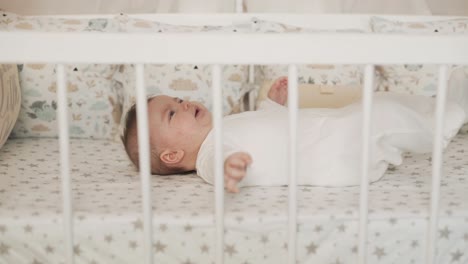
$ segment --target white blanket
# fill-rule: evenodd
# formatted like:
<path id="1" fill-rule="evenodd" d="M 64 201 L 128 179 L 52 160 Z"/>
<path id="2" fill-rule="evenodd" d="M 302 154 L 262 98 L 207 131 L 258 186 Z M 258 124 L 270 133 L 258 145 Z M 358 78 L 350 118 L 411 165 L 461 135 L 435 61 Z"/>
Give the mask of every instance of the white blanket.
<path id="1" fill-rule="evenodd" d="M 337 109 L 300 109 L 298 117 L 298 183 L 302 185 L 325 186 L 347 186 L 359 184 L 362 172 L 361 156 L 362 140 L 362 118 L 361 103 L 359 102 Z M 223 146 L 224 158 L 235 152 L 247 152 L 252 156 L 253 162 L 247 169 L 247 175 L 238 186 L 267 186 L 284 185 L 288 183 L 289 168 L 288 149 L 288 109 L 271 101 L 266 101 L 260 110 L 229 116 L 224 119 L 223 126 L 224 141 Z M 399 165 L 402 161 L 402 153 L 407 151 L 421 153 L 430 152 L 432 148 L 435 102 L 434 98 L 385 93 L 377 93 L 374 97 L 372 112 L 372 127 L 370 143 L 371 150 L 370 169 L 371 167 L 370 181 L 377 181 L 383 176 L 389 164 Z M 201 146 L 196 165 L 197 174 L 209 183 L 213 184 L 214 138 L 211 131 Z M 463 110 L 457 103 L 447 102 L 444 129 L 444 147 L 454 137 L 466 118 Z"/>

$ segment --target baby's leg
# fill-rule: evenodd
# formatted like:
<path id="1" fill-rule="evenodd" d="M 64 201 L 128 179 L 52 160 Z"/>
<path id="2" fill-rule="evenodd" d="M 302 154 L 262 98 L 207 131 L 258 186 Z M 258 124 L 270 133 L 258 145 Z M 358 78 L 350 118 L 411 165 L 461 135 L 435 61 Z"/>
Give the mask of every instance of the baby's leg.
<path id="1" fill-rule="evenodd" d="M 403 111 L 405 111 L 407 116 L 412 116 L 414 121 L 409 123 L 408 126 L 414 125 L 418 120 L 424 122 L 430 130 L 428 132 L 432 134 L 436 125 L 435 123 L 436 99 L 437 98 L 419 95 L 410 95 L 394 93 L 377 93 L 375 97 L 375 111 L 379 112 L 379 110 L 383 111 L 387 113 L 392 111 L 392 105 L 398 106 Z M 444 140 L 444 145 L 447 145 L 453 137 L 457 134 L 465 119 L 465 113 L 458 103 L 454 102 L 452 99 L 448 99 L 446 105 L 445 110 L 443 130 Z M 381 120 L 377 119 L 377 123 L 381 123 L 385 126 L 386 119 Z M 394 116 L 395 120 L 399 120 L 399 116 Z M 431 136 L 431 142 L 432 140 L 432 135 Z"/>
<path id="2" fill-rule="evenodd" d="M 376 105 L 380 103 L 390 102 L 393 103 L 397 103 L 401 105 L 411 109 L 424 116 L 430 116 L 434 114 L 435 106 L 435 98 L 427 96 L 419 95 L 411 95 L 399 93 L 385 92 L 376 92 L 374 97 L 374 101 Z"/>
<path id="3" fill-rule="evenodd" d="M 463 111 L 465 115 L 464 123 L 468 123 L 468 71 L 462 67 L 461 68 L 455 69 L 450 76 L 450 80 L 448 84 L 447 91 L 446 113 L 449 114 L 453 111 L 449 110 L 455 107 L 454 104 L 458 105 Z M 433 116 L 435 112 L 435 98 L 426 96 L 416 95 L 409 95 L 393 93 L 377 93 L 375 98 L 382 98 L 394 100 L 426 116 Z"/>

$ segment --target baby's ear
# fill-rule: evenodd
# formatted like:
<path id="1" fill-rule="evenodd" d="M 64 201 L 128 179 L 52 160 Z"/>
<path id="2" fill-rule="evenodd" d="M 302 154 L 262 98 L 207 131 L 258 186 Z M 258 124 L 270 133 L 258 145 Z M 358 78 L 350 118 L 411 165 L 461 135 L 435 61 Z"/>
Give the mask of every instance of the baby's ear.
<path id="1" fill-rule="evenodd" d="M 184 152 L 183 150 L 170 150 L 166 149 L 160 154 L 160 158 L 164 163 L 169 164 L 176 164 L 182 161 L 183 158 L 185 153 Z"/>

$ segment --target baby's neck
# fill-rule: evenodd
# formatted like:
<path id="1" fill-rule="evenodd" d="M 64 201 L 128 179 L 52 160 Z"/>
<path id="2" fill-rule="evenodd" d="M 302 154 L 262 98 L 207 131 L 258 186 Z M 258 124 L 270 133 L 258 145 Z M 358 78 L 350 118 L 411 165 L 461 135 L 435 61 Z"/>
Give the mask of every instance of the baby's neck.
<path id="1" fill-rule="evenodd" d="M 200 146 L 198 146 L 195 150 L 190 152 L 186 152 L 186 157 L 185 155 L 183 167 L 190 171 L 196 170 L 196 163 L 198 155 L 200 148 Z"/>
<path id="2" fill-rule="evenodd" d="M 202 146 L 213 129 L 213 127 L 210 127 L 209 129 L 205 131 L 204 137 L 199 137 L 196 141 L 194 145 L 192 142 L 192 145 L 186 146 L 185 151 L 184 163 L 180 165 L 182 165 L 189 170 L 196 170 L 196 165 L 199 152 Z M 201 138 L 203 138 L 203 140 L 198 140 Z"/>

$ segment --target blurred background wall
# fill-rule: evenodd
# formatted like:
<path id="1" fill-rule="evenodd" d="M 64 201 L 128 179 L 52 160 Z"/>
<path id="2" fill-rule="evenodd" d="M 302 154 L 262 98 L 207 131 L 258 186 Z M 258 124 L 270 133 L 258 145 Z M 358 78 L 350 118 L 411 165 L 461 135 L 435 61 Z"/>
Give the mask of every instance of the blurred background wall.
<path id="1" fill-rule="evenodd" d="M 0 0 L 0 8 L 9 11 L 26 15 L 35 14 L 81 14 L 88 13 L 92 14 L 101 13 L 115 14 L 120 12 L 129 13 L 147 13 L 188 12 L 193 13 L 210 12 L 235 12 L 235 0 Z M 358 13 L 391 14 L 452 15 L 463 15 L 468 16 L 468 0 L 245 0 L 244 6 L 248 12 L 296 12 L 319 13 Z"/>

